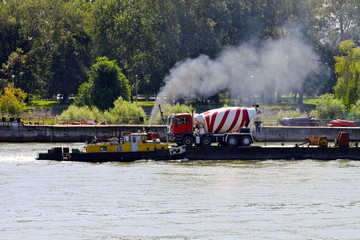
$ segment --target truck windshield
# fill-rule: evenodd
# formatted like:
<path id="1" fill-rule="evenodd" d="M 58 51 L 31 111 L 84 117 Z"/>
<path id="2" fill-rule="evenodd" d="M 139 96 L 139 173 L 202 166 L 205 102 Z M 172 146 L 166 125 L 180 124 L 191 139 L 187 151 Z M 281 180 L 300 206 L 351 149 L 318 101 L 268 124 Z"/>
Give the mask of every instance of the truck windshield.
<path id="1" fill-rule="evenodd" d="M 189 123 L 189 118 L 185 117 L 178 117 L 180 118 L 176 118 L 176 125 L 187 124 Z"/>

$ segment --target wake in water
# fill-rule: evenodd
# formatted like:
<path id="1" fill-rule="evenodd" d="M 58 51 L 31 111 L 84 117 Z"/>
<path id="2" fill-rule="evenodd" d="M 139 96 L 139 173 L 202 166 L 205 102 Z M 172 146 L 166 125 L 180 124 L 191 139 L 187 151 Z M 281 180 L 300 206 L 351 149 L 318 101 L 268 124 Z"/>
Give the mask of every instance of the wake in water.
<path id="1" fill-rule="evenodd" d="M 0 162 L 31 162 L 36 160 L 37 154 L 28 155 L 20 154 L 19 155 L 13 154 L 5 155 L 1 154 L 0 157 Z"/>

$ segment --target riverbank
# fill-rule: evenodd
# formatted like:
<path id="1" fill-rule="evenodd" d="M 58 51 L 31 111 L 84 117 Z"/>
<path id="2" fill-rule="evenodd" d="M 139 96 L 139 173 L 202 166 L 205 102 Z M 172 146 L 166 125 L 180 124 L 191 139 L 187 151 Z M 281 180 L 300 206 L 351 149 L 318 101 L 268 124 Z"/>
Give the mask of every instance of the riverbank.
<path id="1" fill-rule="evenodd" d="M 114 136 L 118 137 L 124 132 L 136 132 L 140 131 L 155 132 L 159 132 L 162 137 L 165 138 L 165 127 L 161 125 L 145 126 L 147 125 L 25 125 L 21 122 L 0 122 L 0 142 L 78 142 L 91 141 L 95 135 L 99 141 L 106 140 Z"/>

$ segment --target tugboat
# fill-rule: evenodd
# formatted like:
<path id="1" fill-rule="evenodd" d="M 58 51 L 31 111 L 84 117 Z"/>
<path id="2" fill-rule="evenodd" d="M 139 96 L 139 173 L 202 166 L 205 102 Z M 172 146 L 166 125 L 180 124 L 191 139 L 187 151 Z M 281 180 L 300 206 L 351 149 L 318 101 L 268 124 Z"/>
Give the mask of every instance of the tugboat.
<path id="1" fill-rule="evenodd" d="M 78 149 L 72 149 L 71 154 L 68 148 L 54 147 L 56 148 L 49 149 L 47 153 L 39 153 L 37 160 L 47 160 L 70 161 L 99 162 L 119 161 L 120 162 L 130 162 L 143 159 L 162 160 L 181 159 L 187 149 L 183 146 L 173 147 L 166 143 L 160 142 L 158 134 L 150 133 L 124 133 L 121 138 L 114 137 L 105 142 L 98 142 L 95 136 L 93 142 L 86 144 L 86 151 L 81 151 Z"/>

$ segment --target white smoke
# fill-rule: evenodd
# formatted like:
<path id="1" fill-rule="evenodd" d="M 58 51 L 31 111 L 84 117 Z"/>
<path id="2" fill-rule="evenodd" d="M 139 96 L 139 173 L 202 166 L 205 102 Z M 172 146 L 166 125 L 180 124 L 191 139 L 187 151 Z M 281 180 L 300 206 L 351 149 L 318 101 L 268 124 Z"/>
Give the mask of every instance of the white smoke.
<path id="1" fill-rule="evenodd" d="M 161 90 L 151 116 L 154 117 L 156 113 L 158 105 L 163 101 L 170 99 L 174 101 L 186 96 L 209 97 L 225 89 L 235 96 L 248 96 L 253 92 L 258 93 L 269 87 L 280 89 L 283 93 L 294 89 L 300 89 L 307 76 L 318 67 L 318 57 L 310 45 L 306 44 L 302 39 L 294 35 L 286 39 L 270 40 L 260 45 L 250 42 L 237 47 L 232 46 L 225 49 L 217 58 L 213 59 L 205 55 L 201 55 L 195 59 L 187 59 L 178 63 L 170 70 L 170 74 L 164 79 L 165 85 Z"/>

